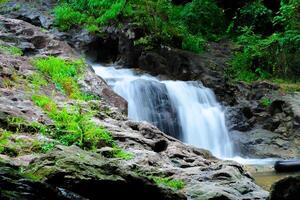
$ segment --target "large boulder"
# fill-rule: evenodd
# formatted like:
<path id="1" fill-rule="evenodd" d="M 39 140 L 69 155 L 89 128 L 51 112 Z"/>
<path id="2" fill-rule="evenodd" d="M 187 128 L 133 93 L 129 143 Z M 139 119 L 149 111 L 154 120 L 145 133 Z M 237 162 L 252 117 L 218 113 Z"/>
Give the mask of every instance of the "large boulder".
<path id="1" fill-rule="evenodd" d="M 0 161 L 0 198 L 4 200 L 18 199 L 27 200 L 40 200 L 38 199 L 44 200 L 48 199 L 59 200 L 70 200 L 72 196 L 70 194 L 69 198 L 64 191 L 54 188 L 47 184 L 31 180 L 25 177 L 19 173 L 19 168 L 7 163 Z"/>
<path id="2" fill-rule="evenodd" d="M 34 160 L 31 164 L 27 173 L 33 174 L 40 180 L 50 185 L 55 188 L 59 188 L 64 191 L 70 191 L 83 199 L 97 199 L 101 198 L 118 199 L 153 199 L 162 200 L 185 199 L 184 195 L 176 192 L 170 189 L 165 188 L 155 184 L 154 181 L 149 180 L 146 176 L 140 175 L 134 171 L 122 166 L 121 162 L 116 160 L 108 159 L 100 155 L 82 150 L 79 148 L 74 146 L 70 147 L 57 146 L 56 150 L 38 159 Z"/>
<path id="3" fill-rule="evenodd" d="M 268 200 L 298 200 L 300 195 L 300 177 L 299 175 L 297 176 L 290 176 L 279 181 L 272 185 L 270 196 L 269 195 Z"/>

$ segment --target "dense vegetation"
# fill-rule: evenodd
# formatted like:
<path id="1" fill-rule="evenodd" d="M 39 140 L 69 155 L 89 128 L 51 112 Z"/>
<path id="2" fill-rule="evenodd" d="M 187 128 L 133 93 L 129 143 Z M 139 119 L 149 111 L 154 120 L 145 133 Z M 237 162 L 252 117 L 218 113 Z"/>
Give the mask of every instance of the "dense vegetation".
<path id="1" fill-rule="evenodd" d="M 243 7 L 240 11 L 240 17 L 234 21 L 236 28 L 235 26 L 236 41 L 244 47 L 242 52 L 237 53 L 232 62 L 232 70 L 238 79 L 248 81 L 252 81 L 261 78 L 261 79 L 272 78 L 286 78 L 296 80 L 300 75 L 300 70 L 299 66 L 300 62 L 300 0 L 281 0 L 279 11 L 275 12 L 266 7 L 261 1 L 254 1 Z"/>
<path id="2" fill-rule="evenodd" d="M 170 45 L 196 52 L 200 52 L 203 48 L 205 38 L 215 39 L 225 25 L 222 22 L 223 14 L 221 9 L 214 3 L 210 0 L 198 0 L 184 6 L 174 6 L 170 0 L 147 0 L 143 1 L 137 0 L 62 0 L 61 5 L 55 8 L 56 22 L 59 27 L 63 30 L 67 30 L 75 26 L 83 26 L 88 30 L 92 32 L 100 32 L 102 27 L 108 25 L 112 25 L 121 27 L 125 25 L 134 28 L 140 29 L 142 34 L 138 36 L 135 42 L 136 46 L 140 44 L 151 48 L 161 45 Z"/>
<path id="3" fill-rule="evenodd" d="M 135 45 L 141 45 L 147 49 L 158 47 L 161 45 L 166 45 L 184 49 L 199 53 L 205 49 L 205 43 L 208 41 L 215 41 L 226 38 L 234 41 L 243 47 L 242 51 L 237 53 L 231 63 L 231 67 L 229 70 L 230 78 L 247 81 L 270 78 L 291 78 L 291 74 L 295 80 L 300 74 L 300 69 L 298 66 L 300 62 L 300 52 L 299 48 L 300 42 L 300 0 L 267 1 L 259 0 L 239 1 L 235 2 L 223 0 L 192 0 L 182 4 L 176 5 L 170 0 L 147 0 L 143 1 L 137 0 L 61 0 L 59 6 L 55 7 L 56 24 L 61 30 L 66 30 L 80 26 L 85 27 L 88 31 L 100 34 L 105 26 L 113 26 L 121 28 L 125 28 L 138 29 L 140 34 L 136 36 Z"/>

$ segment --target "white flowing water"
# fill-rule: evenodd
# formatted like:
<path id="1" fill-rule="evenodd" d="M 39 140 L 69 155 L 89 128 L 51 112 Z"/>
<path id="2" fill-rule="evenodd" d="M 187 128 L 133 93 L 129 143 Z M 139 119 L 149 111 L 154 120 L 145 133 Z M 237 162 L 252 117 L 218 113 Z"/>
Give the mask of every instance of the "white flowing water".
<path id="1" fill-rule="evenodd" d="M 216 156 L 222 158 L 228 158 L 233 157 L 233 150 L 225 123 L 225 119 L 224 112 L 221 106 L 217 101 L 213 92 L 198 82 L 168 81 L 161 81 L 154 77 L 149 75 L 142 75 L 136 74 L 132 69 L 118 69 L 113 66 L 109 67 L 105 67 L 101 65 L 93 65 L 95 72 L 100 76 L 106 80 L 113 90 L 128 101 L 128 117 L 134 120 L 143 121 L 147 121 L 155 125 L 168 134 L 178 138 L 184 142 L 202 148 L 208 149 Z"/>

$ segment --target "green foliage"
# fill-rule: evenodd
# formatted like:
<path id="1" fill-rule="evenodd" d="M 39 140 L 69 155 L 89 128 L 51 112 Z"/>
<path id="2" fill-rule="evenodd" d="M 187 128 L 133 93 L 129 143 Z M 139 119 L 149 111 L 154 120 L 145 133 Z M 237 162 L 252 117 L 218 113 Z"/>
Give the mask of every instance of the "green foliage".
<path id="1" fill-rule="evenodd" d="M 58 107 L 54 101 L 47 96 L 41 95 L 35 95 L 31 97 L 35 104 L 43 109 L 54 122 L 54 126 L 51 130 L 46 132 L 54 139 L 58 140 L 61 144 L 69 146 L 75 144 L 84 149 L 93 150 L 99 147 L 108 146 L 113 147 L 112 157 L 128 160 L 133 158 L 133 154 L 126 152 L 119 147 L 118 146 L 113 139 L 109 131 L 103 127 L 96 124 L 91 120 L 94 115 L 94 113 L 90 110 L 83 111 L 80 106 L 72 106 L 61 108 Z M 55 147 L 56 143 L 51 142 L 49 143 L 45 143 L 41 145 L 41 152 L 45 153 L 51 150 Z"/>
<path id="2" fill-rule="evenodd" d="M 19 169 L 19 173 L 24 177 L 33 181 L 40 181 L 42 180 L 42 176 L 39 176 L 30 172 L 27 172 L 24 167 L 20 167 Z"/>
<path id="3" fill-rule="evenodd" d="M 113 157 L 119 158 L 125 160 L 130 160 L 134 158 L 134 155 L 131 153 L 127 152 L 116 146 L 115 146 L 113 150 Z"/>
<path id="4" fill-rule="evenodd" d="M 268 28 L 272 27 L 272 11 L 265 6 L 262 1 L 263 0 L 256 0 L 252 2 L 251 1 L 243 7 L 240 10 L 240 15 L 237 21 L 236 20 L 237 25 L 242 27 L 244 26 L 253 27 L 254 30 L 260 33 L 262 33 L 266 32 Z"/>
<path id="5" fill-rule="evenodd" d="M 35 103 L 37 105 L 45 110 L 50 118 L 54 121 L 55 128 L 50 135 L 55 139 L 59 140 L 62 144 L 66 145 L 70 145 L 75 144 L 85 149 L 93 149 L 99 146 L 104 146 L 108 145 L 110 146 L 115 145 L 111 135 L 104 127 L 98 126 L 92 121 L 93 114 L 91 111 L 87 112 L 83 112 L 80 107 L 76 106 L 71 106 L 60 109 L 57 107 L 56 103 L 46 96 L 33 96 L 32 99 Z"/>
<path id="6" fill-rule="evenodd" d="M 300 75 L 299 62 L 300 64 L 300 49 L 298 48 L 300 44 L 300 35 L 298 31 L 287 31 L 283 33 L 275 33 L 265 38 L 261 36 L 254 33 L 251 28 L 244 28 L 243 33 L 238 39 L 238 43 L 244 46 L 243 51 L 236 54 L 234 58 L 231 63 L 232 67 L 231 69 L 236 78 L 240 80 L 249 81 L 253 81 L 253 80 L 270 78 L 271 76 L 276 77 L 291 78 L 295 78 Z"/>
<path id="7" fill-rule="evenodd" d="M 188 35 L 187 37 L 183 39 L 182 48 L 186 50 L 193 51 L 191 52 L 199 53 L 203 51 L 204 50 L 204 46 L 206 42 L 207 41 L 200 36 Z"/>
<path id="8" fill-rule="evenodd" d="M 41 148 L 40 148 L 42 153 L 46 153 L 54 149 L 56 145 L 56 143 L 52 142 L 45 142 L 41 144 Z"/>
<path id="9" fill-rule="evenodd" d="M 210 39 L 216 39 L 216 35 L 218 34 L 225 29 L 225 23 L 223 13 L 222 11 L 213 0 L 193 0 L 192 2 L 183 7 L 181 14 L 183 22 L 187 26 L 191 33 L 195 35 L 200 34 L 204 35 Z"/>
<path id="10" fill-rule="evenodd" d="M 86 16 L 81 13 L 82 12 L 76 11 L 71 7 L 66 4 L 62 4 L 64 5 L 59 6 L 54 9 L 54 13 L 56 17 L 55 20 L 56 23 L 60 29 L 64 31 L 68 30 L 73 26 L 80 24 L 86 20 Z"/>
<path id="11" fill-rule="evenodd" d="M 238 31 L 237 43 L 243 46 L 243 50 L 235 55 L 231 63 L 231 67 L 228 74 L 233 75 L 236 79 L 250 82 L 255 80 L 262 79 L 278 78 L 283 79 L 297 79 L 300 75 L 300 70 L 299 66 L 300 62 L 300 4 L 299 0 L 282 0 L 280 9 L 278 13 L 273 13 L 265 7 L 261 1 L 252 1 L 242 8 L 240 12 L 241 16 L 236 17 L 235 21 L 235 25 L 239 24 Z M 279 26 L 283 27 L 283 30 L 272 33 L 272 29 Z M 273 27 L 268 26 L 272 20 L 274 24 Z M 269 27 L 270 30 L 263 29 L 263 27 Z"/>
<path id="12" fill-rule="evenodd" d="M 271 99 L 267 97 L 263 97 L 260 101 L 260 102 L 263 106 L 268 107 L 272 104 L 272 100 Z"/>
<path id="13" fill-rule="evenodd" d="M 9 141 L 10 136 L 11 138 L 12 133 L 7 131 L 1 130 L 0 131 L 0 154 L 4 152 L 7 145 Z"/>
<path id="14" fill-rule="evenodd" d="M 82 97 L 77 81 L 80 77 L 80 75 L 83 71 L 85 66 L 82 60 L 74 61 L 69 61 L 56 57 L 49 57 L 45 58 L 39 58 L 34 60 L 33 63 L 44 75 L 49 76 L 54 83 L 55 83 L 56 87 L 62 91 L 68 96 L 71 98 L 76 99 L 82 99 Z"/>
<path id="15" fill-rule="evenodd" d="M 0 45 L 0 53 L 10 54 L 11 55 L 18 56 L 22 56 L 23 54 L 22 50 L 19 48 L 12 46 L 8 46 Z"/>
<path id="16" fill-rule="evenodd" d="M 184 181 L 175 179 L 168 178 L 164 177 L 154 176 L 149 176 L 148 178 L 154 181 L 157 185 L 161 185 L 172 189 L 174 190 L 178 190 L 183 189 L 185 185 Z"/>
<path id="17" fill-rule="evenodd" d="M 103 26 L 108 25 L 114 25 L 118 27 L 128 23 L 132 27 L 140 28 L 143 32 L 143 36 L 136 38 L 135 45 L 145 45 L 146 49 L 155 48 L 161 45 L 169 45 L 185 49 L 196 52 L 201 52 L 205 43 L 205 38 L 214 39 L 219 38 L 216 36 L 224 30 L 224 17 L 221 10 L 213 0 L 195 0 L 183 6 L 174 6 L 170 0 L 144 0 L 146 1 L 135 0 L 63 0 L 60 5 L 56 7 L 54 11 L 56 18 L 56 24 L 63 30 L 67 30 L 73 27 L 80 26 L 84 27 L 89 31 L 93 33 L 101 32 Z"/>
<path id="18" fill-rule="evenodd" d="M 277 16 L 275 16 L 273 21 L 274 21 L 275 24 L 279 24 L 285 27 L 286 30 L 300 30 L 300 1 L 298 0 L 282 0 L 280 1 L 281 5 L 280 10 Z"/>
<path id="19" fill-rule="evenodd" d="M 39 133 L 39 132 L 43 133 L 47 131 L 45 126 L 37 122 L 29 122 L 24 119 L 20 117 L 9 117 L 6 119 L 7 127 L 5 127 L 9 130 L 13 131 L 17 133 L 23 132 L 32 133 Z"/>
<path id="20" fill-rule="evenodd" d="M 0 4 L 3 4 L 8 2 L 8 0 L 0 0 Z"/>
<path id="21" fill-rule="evenodd" d="M 48 81 L 44 78 L 42 74 L 38 73 L 34 73 L 29 76 L 28 77 L 29 82 L 32 84 L 35 90 L 39 90 L 40 88 L 48 85 Z"/>

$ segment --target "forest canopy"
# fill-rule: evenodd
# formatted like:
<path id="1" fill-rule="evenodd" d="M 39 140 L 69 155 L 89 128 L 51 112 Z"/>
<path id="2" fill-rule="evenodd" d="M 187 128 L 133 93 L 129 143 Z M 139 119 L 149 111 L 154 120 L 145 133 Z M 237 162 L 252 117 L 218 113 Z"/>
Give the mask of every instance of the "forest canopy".
<path id="1" fill-rule="evenodd" d="M 93 34 L 103 34 L 103 28 L 109 26 L 139 30 L 135 38 L 134 44 L 148 50 L 157 48 L 163 45 L 188 50 L 197 53 L 205 51 L 206 44 L 210 41 L 230 40 L 242 46 L 242 50 L 234 55 L 228 72 L 235 80 L 252 81 L 259 79 L 274 78 L 292 78 L 297 79 L 300 75 L 300 0 L 243 0 L 239 1 L 219 0 L 140 0 L 61 0 L 59 5 L 54 9 L 56 24 L 60 29 L 65 31 L 72 28 L 83 27 Z"/>

